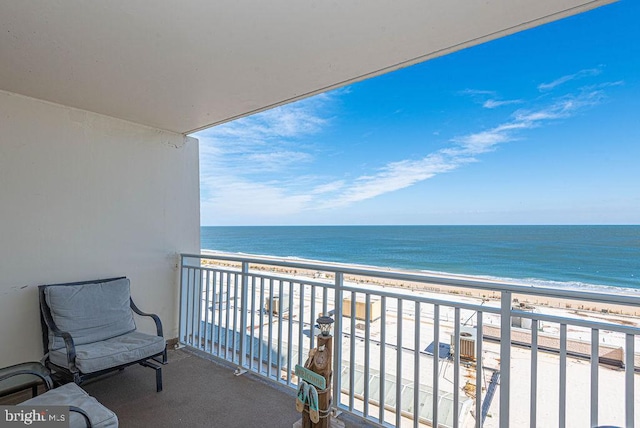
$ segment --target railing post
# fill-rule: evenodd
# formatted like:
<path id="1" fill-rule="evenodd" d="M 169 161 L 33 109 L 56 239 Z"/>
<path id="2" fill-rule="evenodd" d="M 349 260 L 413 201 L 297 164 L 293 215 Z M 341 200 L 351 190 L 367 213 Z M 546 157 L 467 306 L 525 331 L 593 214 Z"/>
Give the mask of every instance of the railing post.
<path id="1" fill-rule="evenodd" d="M 537 427 L 537 391 L 538 369 L 538 320 L 532 318 L 531 335 L 531 374 L 530 397 L 530 427 L 533 428 Z"/>
<path id="2" fill-rule="evenodd" d="M 439 350 L 440 346 L 439 341 L 440 340 L 439 335 L 440 309 L 439 305 L 434 305 L 433 309 L 434 325 L 434 332 L 433 341 L 434 345 L 433 356 L 433 374 L 432 385 L 433 383 L 432 392 L 432 426 L 437 427 L 439 426 L 438 419 L 439 415 L 438 414 L 440 397 L 439 396 L 439 360 Z"/>
<path id="3" fill-rule="evenodd" d="M 482 403 L 482 398 L 483 372 L 483 318 L 484 314 L 480 311 L 477 312 L 476 329 L 476 374 L 476 398 L 475 409 L 476 419 L 475 428 L 482 428 L 483 424 Z M 486 393 L 485 398 L 486 400 Z"/>
<path id="4" fill-rule="evenodd" d="M 248 292 L 249 263 L 245 261 L 242 264 L 242 272 L 241 301 L 240 308 L 241 306 L 239 336 L 240 340 L 239 349 L 240 354 L 239 359 L 239 367 L 235 374 L 241 374 L 245 372 L 246 362 L 246 352 L 245 345 L 247 325 Z"/>
<path id="5" fill-rule="evenodd" d="M 196 318 L 194 314 L 195 308 L 196 290 L 200 284 L 196 272 L 200 272 L 200 267 L 201 259 L 196 256 L 189 256 L 181 255 L 180 268 L 180 309 L 179 342 L 183 344 L 188 344 L 193 346 L 195 342 L 195 324 Z M 191 271 L 193 271 L 193 282 L 191 279 Z M 193 287 L 193 292 L 190 291 Z"/>
<path id="6" fill-rule="evenodd" d="M 635 417 L 634 413 L 635 393 L 634 379 L 635 369 L 634 362 L 635 352 L 634 350 L 635 346 L 635 336 L 631 334 L 626 334 L 625 347 L 625 418 L 626 426 L 634 426 Z"/>
<path id="7" fill-rule="evenodd" d="M 183 343 L 186 342 L 186 310 L 185 306 L 187 299 L 185 283 L 188 282 L 185 280 L 184 257 L 183 253 L 180 256 L 180 294 L 179 317 L 179 343 Z"/>
<path id="8" fill-rule="evenodd" d="M 500 341 L 500 422 L 500 428 L 509 428 L 510 382 L 511 342 L 511 313 L 512 293 L 509 291 L 501 291 L 501 318 Z M 482 337 L 478 337 L 478 340 L 482 340 Z M 478 357 L 480 362 L 480 355 Z"/>
<path id="9" fill-rule="evenodd" d="M 459 412 L 456 410 L 459 409 L 460 381 L 460 328 L 461 320 L 460 321 L 461 310 L 457 306 L 454 310 L 454 361 L 454 396 L 453 407 L 455 410 L 453 416 L 453 427 L 459 427 Z"/>
<path id="10" fill-rule="evenodd" d="M 334 321 L 334 338 L 333 345 L 334 349 L 333 368 L 333 406 L 338 412 L 341 399 L 341 381 L 342 359 L 342 316 L 343 290 L 344 280 L 342 272 L 336 272 L 335 274 Z"/>

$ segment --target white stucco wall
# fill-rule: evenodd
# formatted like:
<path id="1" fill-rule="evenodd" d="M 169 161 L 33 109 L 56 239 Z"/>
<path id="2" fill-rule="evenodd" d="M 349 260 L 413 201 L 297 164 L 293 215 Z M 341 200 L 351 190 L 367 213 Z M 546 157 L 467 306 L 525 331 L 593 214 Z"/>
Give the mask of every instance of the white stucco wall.
<path id="1" fill-rule="evenodd" d="M 0 92 L 0 366 L 42 358 L 42 349 L 37 290 L 39 284 L 86 280 L 124 275 L 131 279 L 133 298 L 141 309 L 158 314 L 164 322 L 166 339 L 177 337 L 178 327 L 178 252 L 199 252 L 199 193 L 198 144 L 196 139 L 80 110 L 65 107 L 5 92 Z M 137 318 L 139 329 L 153 332 L 153 322 Z"/>

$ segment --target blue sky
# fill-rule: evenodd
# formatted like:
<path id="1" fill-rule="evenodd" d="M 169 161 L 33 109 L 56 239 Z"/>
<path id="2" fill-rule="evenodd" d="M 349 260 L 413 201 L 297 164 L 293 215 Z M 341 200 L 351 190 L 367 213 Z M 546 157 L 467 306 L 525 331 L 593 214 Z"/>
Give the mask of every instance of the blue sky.
<path id="1" fill-rule="evenodd" d="M 194 134 L 200 139 L 201 225 L 435 224 L 640 224 L 640 24 L 640 1 L 624 1 L 471 48 Z"/>

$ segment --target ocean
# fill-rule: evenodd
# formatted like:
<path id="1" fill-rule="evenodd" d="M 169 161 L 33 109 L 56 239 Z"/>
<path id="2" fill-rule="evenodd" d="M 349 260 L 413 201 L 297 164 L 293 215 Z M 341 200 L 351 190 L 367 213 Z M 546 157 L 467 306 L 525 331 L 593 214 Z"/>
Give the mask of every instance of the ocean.
<path id="1" fill-rule="evenodd" d="M 513 280 L 526 285 L 581 288 L 618 287 L 640 289 L 640 226 L 249 226 L 227 227 L 207 226 L 201 227 L 201 248 L 228 252 L 296 258 L 443 273 L 464 274 L 486 279 Z"/>

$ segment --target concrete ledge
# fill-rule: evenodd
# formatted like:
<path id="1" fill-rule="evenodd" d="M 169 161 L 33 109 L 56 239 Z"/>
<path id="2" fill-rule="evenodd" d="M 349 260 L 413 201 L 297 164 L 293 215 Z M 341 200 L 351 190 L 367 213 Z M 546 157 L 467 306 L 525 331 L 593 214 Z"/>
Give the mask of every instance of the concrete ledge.
<path id="1" fill-rule="evenodd" d="M 600 363 L 611 365 L 618 367 L 624 367 L 624 349 L 619 346 L 608 345 L 600 343 L 598 347 Z M 591 353 L 591 343 L 586 341 L 571 339 L 567 339 L 567 353 L 570 355 L 590 359 Z M 538 332 L 538 346 L 539 350 L 556 353 L 559 353 L 560 347 L 560 337 L 546 333 Z M 511 331 L 511 344 L 529 347 L 531 346 L 531 332 L 523 329 L 513 328 Z M 483 325 L 483 339 L 501 341 L 500 327 L 488 325 Z M 634 366 L 638 367 L 637 359 Z"/>

